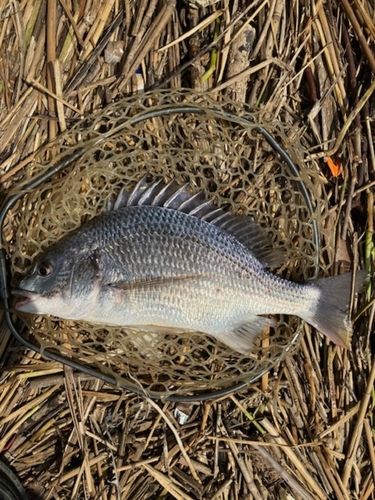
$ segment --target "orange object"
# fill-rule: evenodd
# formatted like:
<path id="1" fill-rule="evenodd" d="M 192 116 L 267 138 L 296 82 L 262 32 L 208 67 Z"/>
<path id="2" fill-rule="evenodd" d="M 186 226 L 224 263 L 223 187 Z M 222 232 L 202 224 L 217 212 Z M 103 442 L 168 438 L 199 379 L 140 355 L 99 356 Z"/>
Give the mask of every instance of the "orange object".
<path id="1" fill-rule="evenodd" d="M 343 173 L 343 170 L 341 160 L 340 162 L 339 158 L 335 157 L 334 159 L 328 157 L 326 161 L 329 168 L 333 177 L 337 177 Z"/>

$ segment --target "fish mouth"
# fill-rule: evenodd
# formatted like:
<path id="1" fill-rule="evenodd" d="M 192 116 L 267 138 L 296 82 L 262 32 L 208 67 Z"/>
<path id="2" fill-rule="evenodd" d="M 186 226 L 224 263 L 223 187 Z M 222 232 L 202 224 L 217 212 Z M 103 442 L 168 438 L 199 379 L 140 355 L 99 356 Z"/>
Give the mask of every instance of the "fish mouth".
<path id="1" fill-rule="evenodd" d="M 22 310 L 23 307 L 29 304 L 34 301 L 39 297 L 40 297 L 40 294 L 27 290 L 16 288 L 15 288 L 11 290 L 11 294 L 17 297 L 20 297 L 24 299 L 22 300 L 18 300 L 15 305 L 15 309 L 18 310 Z"/>

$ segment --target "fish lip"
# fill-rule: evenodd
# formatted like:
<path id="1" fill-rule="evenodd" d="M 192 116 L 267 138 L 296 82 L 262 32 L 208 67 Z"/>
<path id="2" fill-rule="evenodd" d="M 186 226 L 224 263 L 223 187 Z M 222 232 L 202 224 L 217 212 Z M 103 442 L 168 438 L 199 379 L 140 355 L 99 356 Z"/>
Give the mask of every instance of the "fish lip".
<path id="1" fill-rule="evenodd" d="M 36 300 L 41 295 L 39 294 L 31 291 L 18 288 L 14 288 L 11 290 L 11 294 L 17 297 L 24 297 L 24 300 L 20 300 L 16 302 L 15 307 L 16 310 L 21 310 L 23 306 L 27 305 L 32 302 Z"/>

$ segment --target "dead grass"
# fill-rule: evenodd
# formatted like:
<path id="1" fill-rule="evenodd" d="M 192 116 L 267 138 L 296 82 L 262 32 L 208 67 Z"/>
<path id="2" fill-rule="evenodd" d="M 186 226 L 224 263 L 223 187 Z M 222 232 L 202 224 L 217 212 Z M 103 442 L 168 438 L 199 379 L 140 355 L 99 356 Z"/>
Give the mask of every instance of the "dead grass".
<path id="1" fill-rule="evenodd" d="M 204 9 L 171 0 L 128 2 L 87 0 L 74 5 L 66 0 L 23 2 L 0 2 L 0 172 L 2 198 L 13 184 L 19 182 L 39 147 L 80 119 L 122 95 L 159 87 L 190 87 L 207 91 L 219 99 L 224 95 L 246 101 L 266 115 L 289 124 L 291 138 L 298 134 L 320 165 L 335 216 L 336 248 L 335 272 L 350 264 L 373 271 L 374 261 L 373 231 L 374 147 L 374 4 L 369 0 L 338 1 L 276 0 L 232 2 L 223 0 Z M 32 499 L 227 499 L 375 499 L 374 404 L 373 316 L 374 312 L 373 289 L 369 284 L 366 300 L 354 308 L 356 320 L 352 351 L 345 351 L 324 342 L 307 327 L 300 351 L 247 390 L 219 401 L 196 404 L 155 403 L 83 376 L 14 345 L 6 348 L 7 330 L 2 325 L 0 349 L 5 363 L 0 382 L 0 449 L 22 479 Z M 341 175 L 332 176 L 327 159 L 343 170 Z M 183 425 L 182 414 L 189 416 Z"/>

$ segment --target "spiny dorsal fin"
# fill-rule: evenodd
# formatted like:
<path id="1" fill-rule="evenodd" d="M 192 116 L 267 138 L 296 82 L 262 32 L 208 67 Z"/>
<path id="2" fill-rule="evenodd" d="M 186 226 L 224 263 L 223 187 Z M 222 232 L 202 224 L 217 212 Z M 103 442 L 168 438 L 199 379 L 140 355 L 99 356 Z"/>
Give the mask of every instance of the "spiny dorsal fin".
<path id="1" fill-rule="evenodd" d="M 147 183 L 147 179 L 145 175 L 136 185 L 135 187 L 130 194 L 124 206 L 131 206 L 138 205 L 138 202 L 146 190 L 149 189 L 149 185 Z M 121 206 L 117 207 L 121 209 Z"/>
<path id="2" fill-rule="evenodd" d="M 201 191 L 193 195 L 189 193 L 187 184 L 180 186 L 175 178 L 166 185 L 162 179 L 150 185 L 144 176 L 137 184 L 131 194 L 123 189 L 114 203 L 112 202 L 108 204 L 107 210 L 116 210 L 123 207 L 136 206 L 158 206 L 180 211 L 203 220 L 223 229 L 234 237 L 242 244 L 261 262 L 264 267 L 279 267 L 284 261 L 284 253 L 282 249 L 276 249 L 272 247 L 272 242 L 269 234 L 250 217 L 234 215 L 222 208 L 217 208 L 212 200 L 207 200 L 205 194 Z"/>

